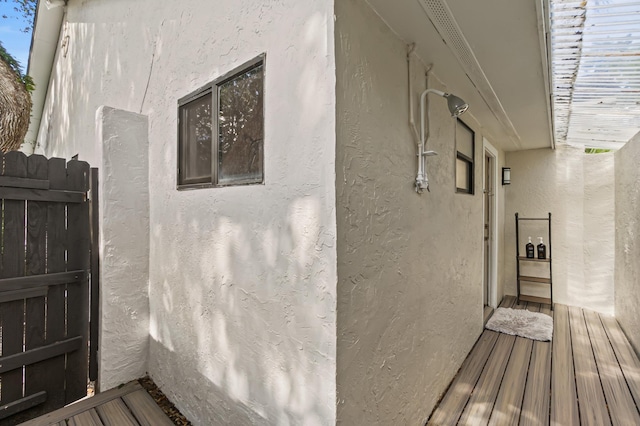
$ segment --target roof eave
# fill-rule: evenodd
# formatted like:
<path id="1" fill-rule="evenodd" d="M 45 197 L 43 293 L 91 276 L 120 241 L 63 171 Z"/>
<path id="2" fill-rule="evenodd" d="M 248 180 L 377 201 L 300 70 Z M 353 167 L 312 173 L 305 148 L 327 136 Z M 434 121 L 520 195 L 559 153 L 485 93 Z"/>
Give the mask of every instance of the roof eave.
<path id="1" fill-rule="evenodd" d="M 32 77 L 35 84 L 35 89 L 32 94 L 32 106 L 31 119 L 22 149 L 28 154 L 33 153 L 38 136 L 44 106 L 48 91 L 49 83 L 66 7 L 52 7 L 47 1 L 39 0 L 37 4 L 27 70 L 27 74 Z M 53 4 L 56 6 L 64 4 Z"/>

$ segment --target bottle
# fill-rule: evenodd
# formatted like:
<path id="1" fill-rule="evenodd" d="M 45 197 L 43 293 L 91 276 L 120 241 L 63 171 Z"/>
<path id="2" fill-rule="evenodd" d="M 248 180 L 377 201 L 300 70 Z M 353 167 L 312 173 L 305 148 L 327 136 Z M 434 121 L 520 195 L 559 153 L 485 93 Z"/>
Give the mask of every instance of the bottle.
<path id="1" fill-rule="evenodd" d="M 528 238 L 528 242 L 526 245 L 526 258 L 534 258 L 535 256 L 534 251 L 534 246 L 531 240 L 531 239 L 530 235 Z"/>
<path id="2" fill-rule="evenodd" d="M 546 247 L 543 242 L 543 238 L 542 237 L 538 237 L 540 242 L 537 247 L 538 257 L 538 259 L 546 259 Z"/>

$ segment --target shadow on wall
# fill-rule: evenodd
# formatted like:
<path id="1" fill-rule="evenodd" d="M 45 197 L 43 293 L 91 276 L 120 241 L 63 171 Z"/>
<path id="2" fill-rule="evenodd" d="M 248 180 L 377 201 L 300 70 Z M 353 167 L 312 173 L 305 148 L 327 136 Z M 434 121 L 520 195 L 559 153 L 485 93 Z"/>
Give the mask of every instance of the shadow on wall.
<path id="1" fill-rule="evenodd" d="M 200 408 L 200 413 L 194 413 L 202 424 L 213 424 L 254 425 L 269 424 L 267 420 L 250 407 L 238 400 L 231 398 L 224 389 L 210 382 L 209 378 L 196 371 L 186 371 L 181 368 L 170 369 L 172 374 L 169 379 L 174 383 L 198 389 L 201 391 L 189 395 L 179 394 L 171 397 L 172 402 L 181 408 L 188 404 Z M 151 338 L 151 350 L 161 358 L 167 359 L 175 356 L 161 343 Z M 163 389 L 164 393 L 171 388 L 171 384 L 166 384 Z M 201 413 L 209 413 L 206 417 L 201 417 Z M 196 418 L 187 416 L 190 421 Z"/>
<path id="2" fill-rule="evenodd" d="M 93 164 L 99 164 L 99 155 L 93 142 L 95 138 L 95 113 L 100 105 L 108 104 L 117 109 L 141 113 L 156 58 L 162 54 L 162 41 L 160 35 L 163 25 L 177 29 L 180 23 L 175 19 L 162 20 L 149 27 L 121 21 L 121 17 L 140 12 L 144 7 L 143 2 L 128 2 L 124 0 L 111 0 L 110 8 L 123 10 L 116 20 L 95 12 L 96 1 L 84 1 L 81 7 L 70 7 L 63 23 L 51 77 L 51 82 L 42 116 L 35 152 L 58 157 L 68 158 L 80 152 L 83 159 Z M 132 64 L 131 58 L 137 58 Z M 115 32 L 117 36 L 109 36 Z"/>
<path id="3" fill-rule="evenodd" d="M 283 220 L 271 219 L 257 240 L 251 227 L 225 218 L 213 219 L 210 224 L 179 217 L 170 231 L 156 225 L 152 232 L 156 247 L 165 246 L 161 253 L 155 250 L 162 266 L 155 277 L 163 277 L 161 282 L 152 282 L 151 359 L 150 369 L 154 378 L 158 375 L 162 388 L 190 415 L 206 424 L 228 423 L 230 418 L 237 418 L 240 424 L 260 424 L 260 419 L 295 424 L 325 424 L 330 415 L 335 374 L 332 351 L 336 336 L 330 320 L 335 315 L 330 287 L 313 281 L 325 273 L 317 257 L 329 245 L 316 218 L 321 217 L 320 205 L 310 198 L 293 200 L 289 207 L 290 215 Z M 191 242 L 181 241 L 179 235 L 196 236 Z M 190 245 L 195 249 L 184 256 L 184 245 Z M 193 394 L 176 393 L 177 389 L 192 390 Z M 166 248 L 166 240 L 175 238 L 175 242 Z"/>
<path id="4" fill-rule="evenodd" d="M 507 163 L 512 169 L 512 183 L 506 192 L 505 237 L 506 246 L 505 263 L 505 281 L 509 286 L 506 290 L 508 294 L 516 294 L 515 236 L 514 213 L 519 212 L 521 217 L 545 217 L 548 211 L 552 213 L 552 245 L 554 302 L 582 307 L 609 314 L 613 314 L 613 279 L 615 243 L 614 209 L 614 180 L 613 157 L 611 153 L 585 154 L 583 148 L 568 146 L 558 146 L 556 150 L 542 149 L 507 153 Z M 521 234 L 521 253 L 528 235 L 534 237 L 547 235 L 544 231 Z M 548 289 L 544 288 L 542 293 L 535 295 L 548 297 Z"/>
<path id="5" fill-rule="evenodd" d="M 260 34 L 260 26 L 277 24 L 261 20 L 263 9 L 292 7 L 288 5 L 262 5 L 256 9 L 229 3 L 212 6 L 215 16 L 202 12 L 202 0 L 157 4 L 153 2 L 114 0 L 108 4 L 95 1 L 71 2 L 61 38 L 65 45 L 56 59 L 52 85 L 43 117 L 39 141 L 47 154 L 68 157 L 80 151 L 82 158 L 95 164 L 101 163 L 95 143 L 95 112 L 101 104 L 149 116 L 150 223 L 150 375 L 187 417 L 200 424 L 236 423 L 323 424 L 335 422 L 336 281 L 334 167 L 331 92 L 324 89 L 334 85 L 321 60 L 328 60 L 326 23 L 332 20 L 321 13 L 309 14 L 298 33 L 302 54 L 295 49 L 269 50 L 267 85 L 289 89 L 266 99 L 266 143 L 270 143 L 265 157 L 266 185 L 260 185 L 179 192 L 175 190 L 177 98 L 221 75 L 217 67 L 227 70 L 249 58 L 237 52 L 238 39 L 245 36 L 263 46 L 269 34 Z M 237 31 L 218 39 L 212 31 L 203 36 L 199 30 L 212 21 L 233 22 L 236 17 L 257 28 L 249 35 Z M 289 116 L 279 123 L 274 116 L 293 111 L 300 119 L 293 125 Z M 194 49 L 179 49 L 175 46 L 192 46 L 196 35 L 204 37 Z M 308 51 L 319 53 L 309 61 Z"/>

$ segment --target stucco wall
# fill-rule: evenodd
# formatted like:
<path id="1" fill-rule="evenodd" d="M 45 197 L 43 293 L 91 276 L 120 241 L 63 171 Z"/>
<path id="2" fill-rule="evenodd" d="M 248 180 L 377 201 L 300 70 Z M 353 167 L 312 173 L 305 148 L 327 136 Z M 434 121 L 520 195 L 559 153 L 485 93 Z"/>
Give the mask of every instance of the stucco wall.
<path id="1" fill-rule="evenodd" d="M 612 153 L 585 154 L 584 149 L 570 146 L 558 146 L 556 150 L 544 149 L 507 153 L 506 163 L 511 169 L 511 185 L 506 189 L 505 220 L 505 293 L 516 295 L 515 232 L 515 213 L 519 212 L 521 217 L 546 217 L 548 212 L 552 212 L 552 243 L 554 302 L 583 307 L 612 315 L 614 311 L 614 163 Z M 533 242 L 537 246 L 537 236 L 547 237 L 537 223 L 525 225 L 521 228 L 521 252 L 523 254 L 527 236 L 531 235 Z M 530 294 L 548 297 L 548 291 L 544 285 L 531 285 L 525 290 Z M 522 271 L 524 275 L 538 274 L 534 266 L 528 266 L 528 270 Z M 538 266 L 541 270 L 546 266 Z"/>
<path id="2" fill-rule="evenodd" d="M 497 238 L 498 250 L 497 299 L 498 305 L 507 292 L 506 277 L 507 277 L 506 268 L 506 229 L 511 218 L 506 216 L 506 191 L 509 185 L 502 185 L 502 168 L 506 167 L 506 155 L 504 151 L 499 151 L 498 164 L 498 174 L 496 177 L 496 183 L 497 195 L 499 198 L 497 216 Z"/>
<path id="3" fill-rule="evenodd" d="M 97 113 L 97 134 L 103 161 L 99 166 L 99 197 L 101 265 L 100 308 L 101 314 L 99 352 L 99 385 L 103 391 L 143 376 L 148 369 L 149 347 L 149 238 L 148 122 L 145 116 L 102 106 Z"/>
<path id="4" fill-rule="evenodd" d="M 68 157 L 77 153 L 92 164 L 101 164 L 101 150 L 95 132 L 95 112 L 102 104 L 148 116 L 149 222 L 150 375 L 195 425 L 226 424 L 331 424 L 335 422 L 336 294 L 335 153 L 335 76 L 332 2 L 287 0 L 278 2 L 250 0 L 212 2 L 204 0 L 162 1 L 144 0 L 70 1 L 61 39 L 65 46 L 58 52 L 39 136 L 40 150 L 52 155 Z M 265 102 L 265 185 L 184 191 L 176 191 L 177 99 L 262 53 L 266 53 Z"/>
<path id="5" fill-rule="evenodd" d="M 615 313 L 618 320 L 637 353 L 640 353 L 640 257 L 638 253 L 640 246 L 640 171 L 637 166 L 640 162 L 640 132 L 615 154 L 615 251 L 616 255 L 615 264 Z"/>
<path id="6" fill-rule="evenodd" d="M 427 160 L 431 192 L 417 195 L 413 187 L 416 175 L 416 147 L 409 129 L 406 47 L 362 0 L 336 1 L 337 137 L 336 172 L 338 243 L 338 358 L 337 362 L 338 422 L 345 425 L 364 424 L 396 425 L 403 424 L 423 424 L 482 330 L 482 210 L 481 159 L 482 136 L 471 115 L 462 117 L 476 132 L 476 195 L 455 194 L 454 153 L 454 123 L 442 98 L 429 97 L 432 133 L 428 148 L 440 154 Z M 424 68 L 415 65 L 415 101 L 424 87 Z M 432 78 L 431 87 L 446 89 L 436 78 Z"/>

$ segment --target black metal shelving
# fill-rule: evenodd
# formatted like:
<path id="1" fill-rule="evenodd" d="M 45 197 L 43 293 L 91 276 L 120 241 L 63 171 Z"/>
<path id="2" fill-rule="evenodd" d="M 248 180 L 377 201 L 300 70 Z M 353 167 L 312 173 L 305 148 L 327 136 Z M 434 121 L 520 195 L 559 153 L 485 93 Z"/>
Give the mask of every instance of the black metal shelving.
<path id="1" fill-rule="evenodd" d="M 519 213 L 515 213 L 516 227 L 516 254 L 517 276 L 517 298 L 519 304 L 520 300 L 539 303 L 547 303 L 551 305 L 551 309 L 553 309 L 553 291 L 552 268 L 552 253 L 551 230 L 551 213 L 549 212 L 547 218 L 527 218 L 519 217 Z M 547 256 L 545 259 L 529 258 L 520 255 L 520 221 L 547 221 Z M 549 298 L 545 298 L 521 294 L 521 281 L 527 282 L 549 284 Z M 527 262 L 544 263 L 548 264 L 549 273 L 549 277 L 529 276 L 521 275 L 521 267 L 520 262 Z"/>

